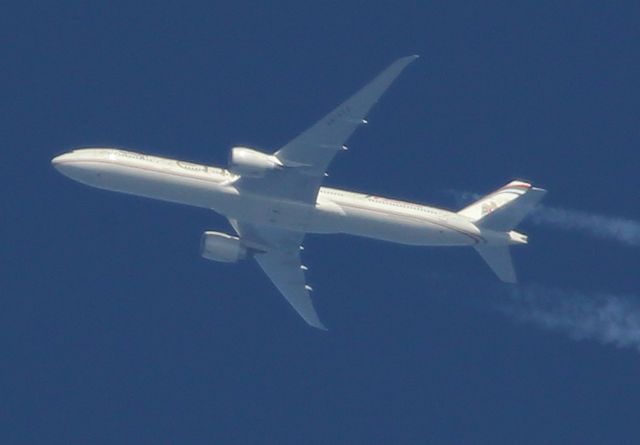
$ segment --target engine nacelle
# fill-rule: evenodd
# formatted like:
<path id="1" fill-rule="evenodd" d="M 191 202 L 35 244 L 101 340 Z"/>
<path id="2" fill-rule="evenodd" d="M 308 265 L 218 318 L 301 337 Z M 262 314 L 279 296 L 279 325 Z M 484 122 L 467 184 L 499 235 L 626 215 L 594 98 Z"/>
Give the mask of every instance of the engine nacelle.
<path id="1" fill-rule="evenodd" d="M 201 244 L 201 254 L 205 259 L 221 262 L 233 263 L 247 257 L 247 248 L 243 246 L 239 238 L 224 233 L 208 231 L 202 235 Z"/>
<path id="2" fill-rule="evenodd" d="M 262 177 L 269 171 L 275 170 L 284 167 L 278 158 L 273 155 L 266 154 L 250 148 L 242 147 L 233 147 L 230 152 L 229 161 L 229 171 L 235 174 L 247 177 L 257 178 Z"/>

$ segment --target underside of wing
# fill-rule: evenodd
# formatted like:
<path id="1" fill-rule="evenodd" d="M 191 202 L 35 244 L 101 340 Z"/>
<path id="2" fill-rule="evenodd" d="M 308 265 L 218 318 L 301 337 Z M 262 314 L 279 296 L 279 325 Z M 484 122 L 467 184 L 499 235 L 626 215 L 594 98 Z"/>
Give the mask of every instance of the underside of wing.
<path id="1" fill-rule="evenodd" d="M 300 257 L 300 244 L 304 237 L 304 233 L 263 226 L 231 220 L 232 225 L 245 244 L 255 250 L 254 258 L 276 287 L 299 315 L 310 325 L 318 329 L 327 330 L 319 319 L 310 295 L 311 288 L 306 284 L 305 273 L 306 268 L 302 265 Z"/>
<path id="2" fill-rule="evenodd" d="M 255 258 L 258 263 L 285 298 L 304 320 L 310 325 L 319 329 L 326 330 L 326 328 L 319 319 L 311 298 L 309 292 L 310 288 L 306 283 L 299 254 L 275 251 L 256 254 Z"/>
<path id="3" fill-rule="evenodd" d="M 326 116 L 281 148 L 275 154 L 284 164 L 291 163 L 305 167 L 308 173 L 321 178 L 332 159 L 358 127 L 366 122 L 365 117 L 369 111 L 409 63 L 415 60 L 418 56 L 408 56 L 397 60 L 389 66 L 370 82 L 343 103 L 330 112 Z"/>
<path id="4" fill-rule="evenodd" d="M 401 73 L 418 56 L 408 56 L 397 60 L 361 89 L 319 121 L 275 152 L 275 156 L 283 166 L 280 170 L 268 172 L 263 178 L 242 178 L 235 184 L 240 189 L 262 194 L 310 203 L 314 203 L 329 164 L 337 152 L 343 149 L 344 145 L 357 128 L 366 122 L 365 118 L 368 112 Z"/>

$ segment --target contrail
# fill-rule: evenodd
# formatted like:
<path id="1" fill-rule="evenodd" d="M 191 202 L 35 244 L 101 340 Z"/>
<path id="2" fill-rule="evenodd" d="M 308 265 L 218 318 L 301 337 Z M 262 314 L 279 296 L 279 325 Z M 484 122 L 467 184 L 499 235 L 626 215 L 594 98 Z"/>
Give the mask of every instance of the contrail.
<path id="1" fill-rule="evenodd" d="M 640 222 L 629 219 L 602 215 L 581 211 L 543 205 L 539 205 L 527 216 L 527 220 L 535 224 L 565 230 L 577 231 L 600 239 L 616 241 L 628 246 L 640 246 Z M 482 196 L 476 193 L 451 191 L 460 206 L 478 199 Z"/>
<path id="2" fill-rule="evenodd" d="M 566 230 L 577 230 L 595 237 L 608 240 L 614 240 L 629 246 L 640 246 L 640 222 L 621 218 L 599 215 L 581 211 L 552 207 L 541 205 L 536 208 L 529 216 L 529 221 L 540 225 L 544 225 Z"/>
<path id="3" fill-rule="evenodd" d="M 633 348 L 640 352 L 640 297 L 632 295 L 618 295 L 604 292 L 596 293 L 537 286 L 512 288 L 508 294 L 508 299 L 497 303 L 497 310 L 518 321 L 532 324 L 547 330 L 561 332 L 576 340 L 589 339 L 623 348 Z M 600 215 L 582 211 L 540 205 L 526 218 L 532 223 L 557 229 L 577 231 L 590 236 L 606 240 L 616 241 L 628 246 L 640 246 L 640 222 L 628 219 Z M 451 191 L 460 206 L 479 199 L 481 195 L 467 192 Z"/>
<path id="4" fill-rule="evenodd" d="M 592 339 L 604 344 L 612 344 L 618 347 L 634 348 L 640 353 L 640 298 L 630 295 L 616 295 L 605 293 L 589 293 L 532 286 L 511 290 L 509 301 L 499 306 L 499 310 L 518 321 L 534 324 L 544 329 L 566 333 L 575 340 Z"/>

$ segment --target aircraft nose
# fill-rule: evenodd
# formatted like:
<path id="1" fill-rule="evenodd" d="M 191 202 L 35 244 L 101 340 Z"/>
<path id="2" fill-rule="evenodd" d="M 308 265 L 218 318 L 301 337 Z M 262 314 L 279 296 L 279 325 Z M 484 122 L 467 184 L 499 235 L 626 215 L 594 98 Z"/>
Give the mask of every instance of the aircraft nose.
<path id="1" fill-rule="evenodd" d="M 63 154 L 55 157 L 51 160 L 51 164 L 57 169 L 60 170 L 60 168 L 64 163 L 70 159 L 71 155 L 71 153 L 65 153 Z"/>
<path id="2" fill-rule="evenodd" d="M 79 153 L 68 152 L 55 157 L 51 161 L 52 166 L 60 173 L 72 179 L 83 182 L 82 181 L 85 177 L 91 173 L 91 169 L 87 167 L 83 161 L 82 157 L 77 154 Z"/>
<path id="3" fill-rule="evenodd" d="M 52 166 L 61 174 L 73 180 L 89 185 L 95 185 L 97 181 L 101 181 L 100 159 L 94 151 L 84 150 L 76 150 L 54 157 L 51 161 Z"/>

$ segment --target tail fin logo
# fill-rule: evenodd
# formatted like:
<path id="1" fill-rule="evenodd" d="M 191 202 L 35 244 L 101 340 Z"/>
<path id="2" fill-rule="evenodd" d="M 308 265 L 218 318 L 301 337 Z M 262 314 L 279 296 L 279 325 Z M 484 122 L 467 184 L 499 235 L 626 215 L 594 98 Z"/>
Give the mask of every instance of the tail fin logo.
<path id="1" fill-rule="evenodd" d="M 467 218 L 479 226 L 496 231 L 507 231 L 513 229 L 535 205 L 542 197 L 545 192 L 543 189 L 535 188 L 528 183 L 520 181 L 514 181 L 486 196 L 481 198 L 458 212 L 461 215 Z"/>
<path id="2" fill-rule="evenodd" d="M 485 202 L 483 202 L 481 206 L 481 215 L 484 216 L 492 212 L 498 208 L 498 206 L 495 201 L 491 200 Z"/>

